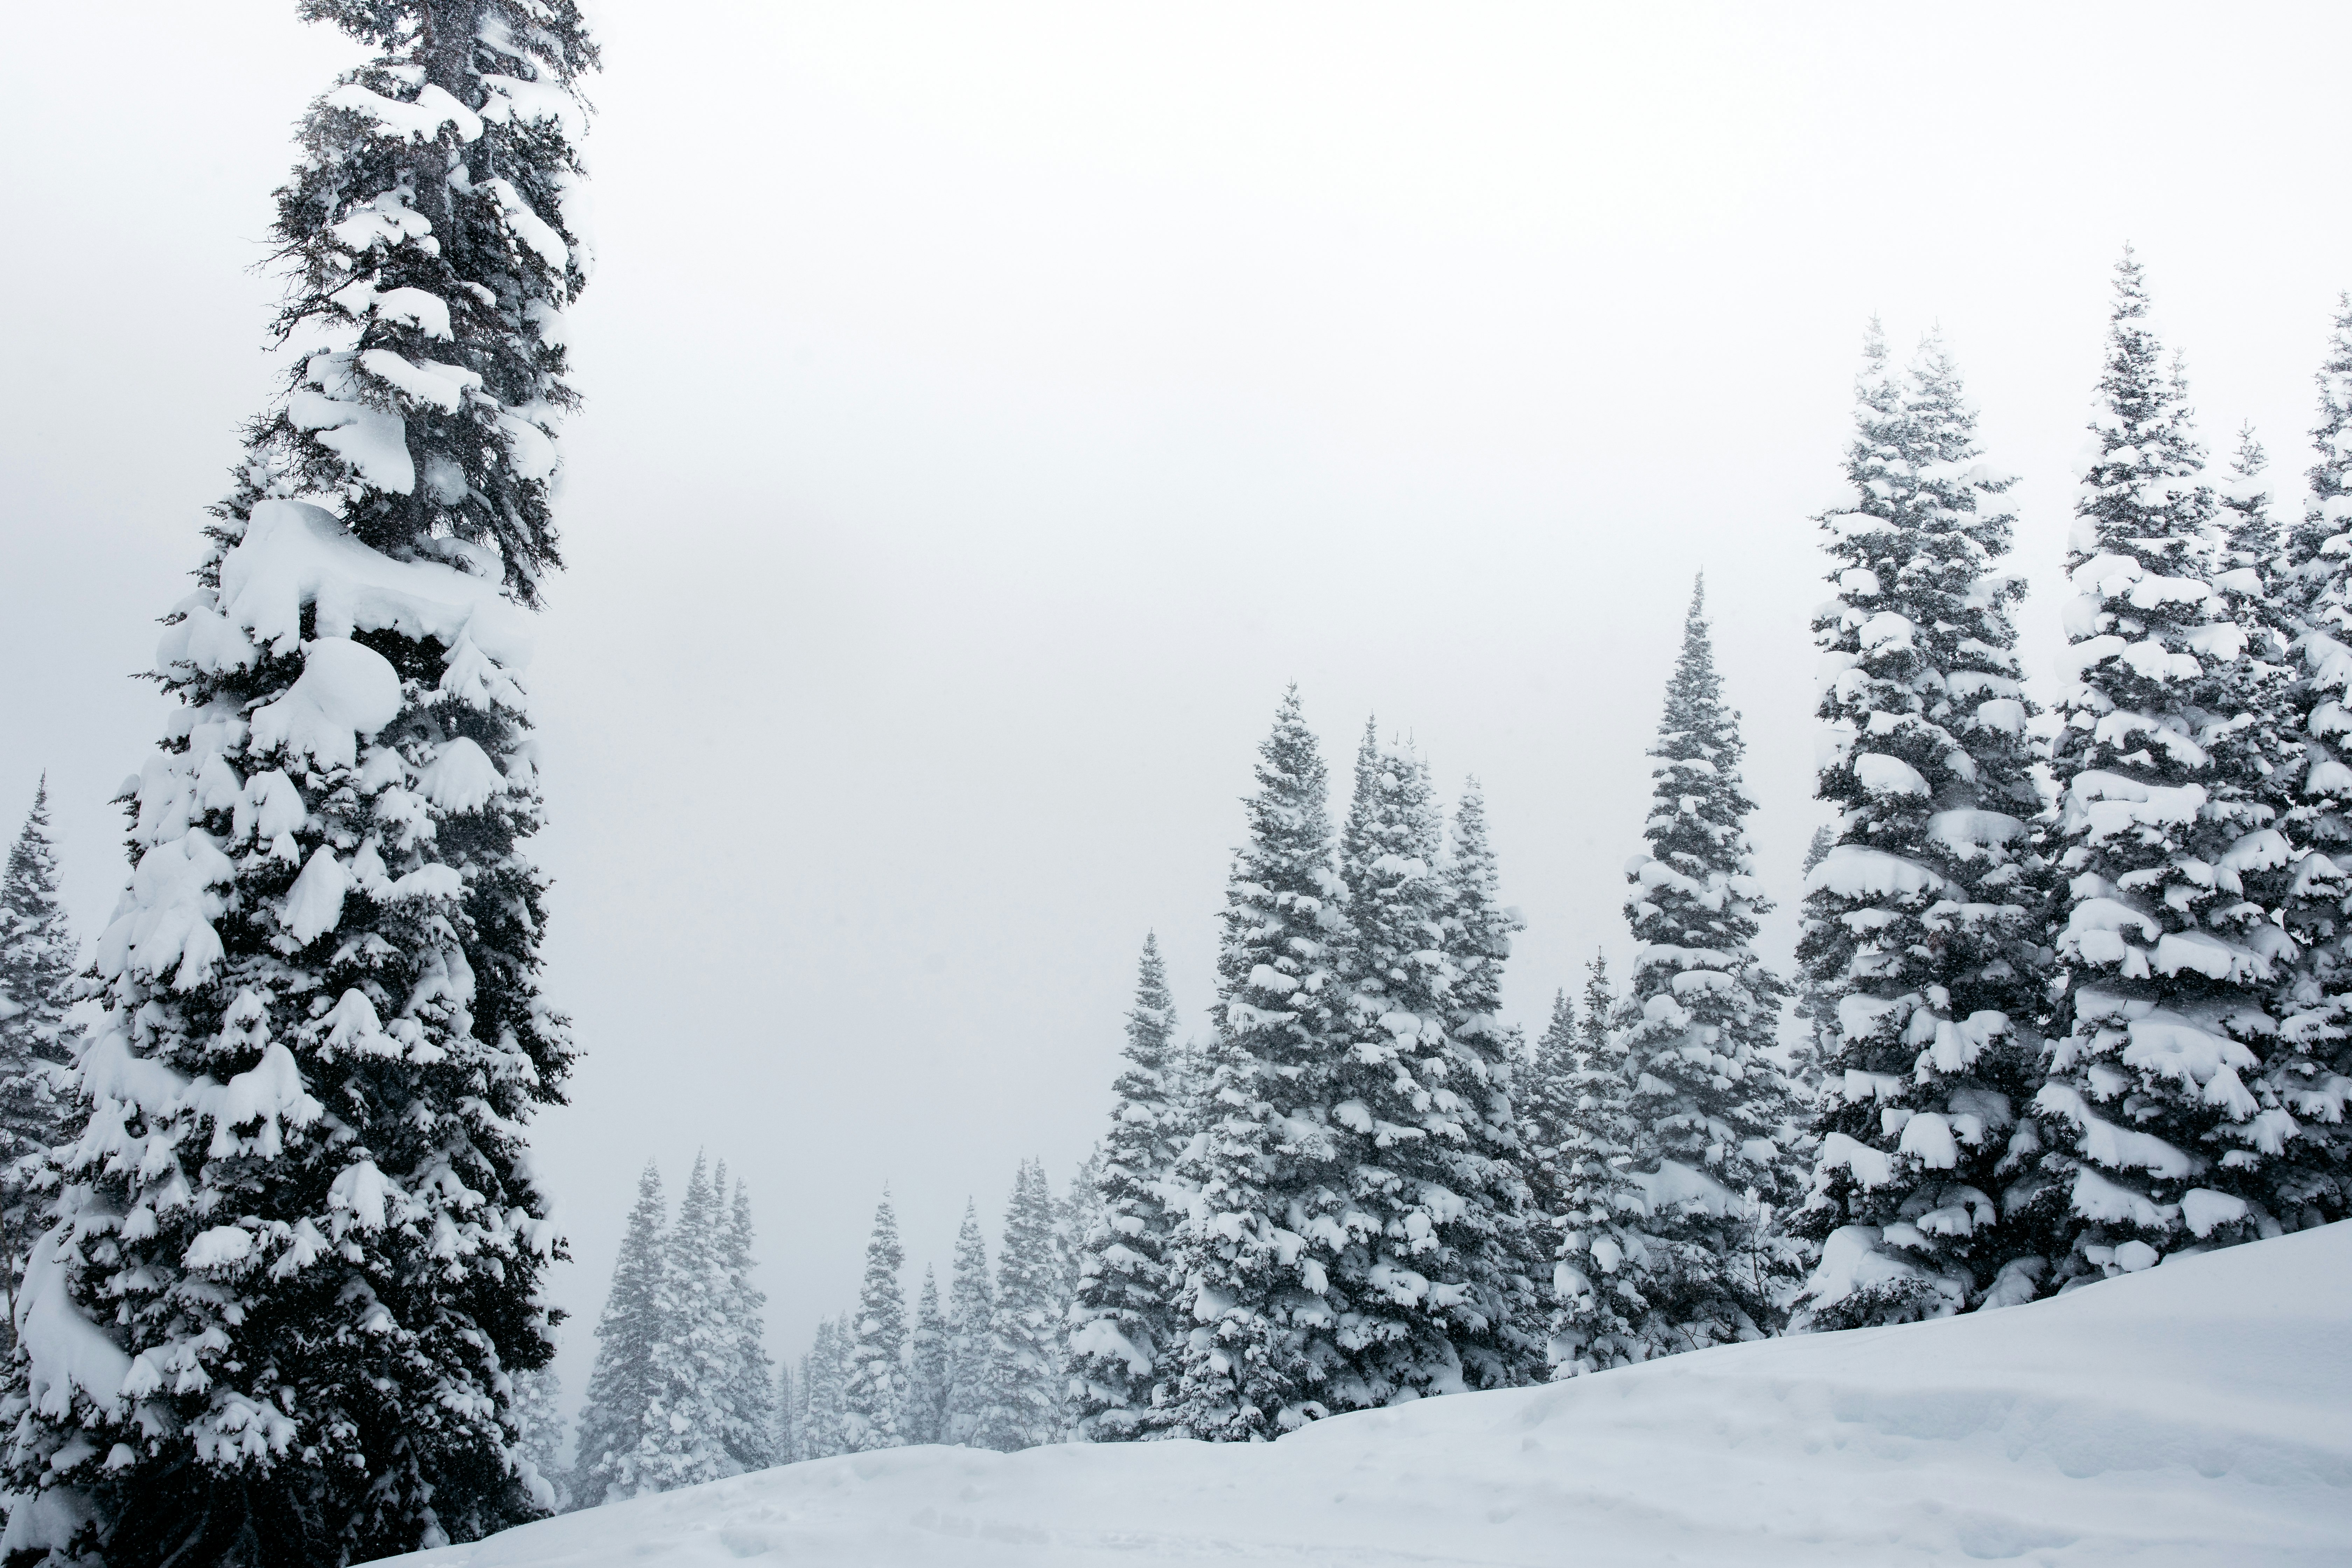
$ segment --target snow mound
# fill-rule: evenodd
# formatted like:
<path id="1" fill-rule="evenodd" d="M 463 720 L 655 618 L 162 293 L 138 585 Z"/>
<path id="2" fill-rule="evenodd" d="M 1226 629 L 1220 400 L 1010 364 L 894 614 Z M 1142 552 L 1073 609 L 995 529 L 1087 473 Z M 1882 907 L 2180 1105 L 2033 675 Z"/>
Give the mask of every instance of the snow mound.
<path id="1" fill-rule="evenodd" d="M 1321 1422 L 1267 1447 L 1177 1443 L 1038 1448 L 1010 1456 L 946 1447 L 905 1448 L 802 1464 L 579 1513 L 402 1561 L 444 1568 L 727 1568 L 748 1557 L 801 1565 L 1049 1568 L 1203 1562 L 1376 1565 L 1856 1564 L 1996 1560 L 2046 1565 L 2342 1564 L 2352 1513 L 2352 1222 L 2217 1253 L 2186 1256 L 2039 1304 L 1908 1325 L 1724 1347 L 1539 1389 L 1465 1395 Z"/>

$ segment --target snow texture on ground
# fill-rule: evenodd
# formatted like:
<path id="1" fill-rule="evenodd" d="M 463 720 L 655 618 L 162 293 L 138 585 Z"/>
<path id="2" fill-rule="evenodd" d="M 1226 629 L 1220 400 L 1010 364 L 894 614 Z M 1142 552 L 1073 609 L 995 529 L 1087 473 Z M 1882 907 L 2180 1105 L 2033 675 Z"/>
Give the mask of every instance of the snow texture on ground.
<path id="1" fill-rule="evenodd" d="M 1076 1565 L 1224 1562 L 1316 1565 L 1895 1564 L 2000 1559 L 2036 1564 L 2341 1564 L 2352 1560 L 2352 1222 L 2219 1253 L 2185 1257 L 2043 1303 L 1919 1324 L 1725 1347 L 1538 1389 L 1458 1396 L 1321 1422 L 1271 1447 L 1061 1446 L 1009 1455 L 928 1447 L 819 1460 L 583 1512 L 404 1561 L 442 1568 L 719 1568 L 751 1557 L 806 1565 Z"/>

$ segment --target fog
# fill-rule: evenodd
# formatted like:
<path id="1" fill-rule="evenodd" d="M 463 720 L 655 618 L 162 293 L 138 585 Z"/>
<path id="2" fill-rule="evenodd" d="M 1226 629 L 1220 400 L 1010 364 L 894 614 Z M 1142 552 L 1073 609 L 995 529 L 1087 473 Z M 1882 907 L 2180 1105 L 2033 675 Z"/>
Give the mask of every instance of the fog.
<path id="1" fill-rule="evenodd" d="M 1647 742 L 1693 574 L 1704 569 L 1730 698 L 1746 713 L 1758 864 L 1782 900 L 1766 950 L 1786 969 L 1800 858 L 1813 826 L 1811 608 L 1824 594 L 1809 516 L 1834 499 L 1864 323 L 1880 313 L 1899 353 L 1939 325 L 1979 404 L 1989 455 L 2019 472 L 2029 668 L 2050 679 L 2061 546 L 2116 258 L 2135 243 L 2214 447 L 2252 418 L 2294 490 L 2330 309 L 2352 279 L 2340 108 L 2352 21 L 2339 6 L 903 5 L 603 0 L 593 159 L 600 265 L 571 333 L 584 410 L 567 428 L 563 551 L 531 677 L 551 823 L 538 849 L 555 883 L 546 982 L 585 1055 L 535 1139 L 574 1258 L 551 1276 L 575 1400 L 628 1195 L 648 1156 L 677 1187 L 699 1147 L 750 1180 L 778 1354 L 853 1300 L 873 1202 L 891 1184 L 912 1258 L 941 1268 L 968 1194 L 993 1222 L 1022 1157 L 1064 1181 L 1098 1131 L 1143 933 L 1166 947 L 1185 1031 L 1205 1023 L 1222 883 L 1255 749 L 1290 680 L 1339 765 L 1369 715 L 1424 746 L 1449 796 L 1474 773 L 1486 788 L 1507 897 L 1526 912 L 1507 1010 L 1532 1025 L 1597 946 L 1624 959 L 1621 869 L 1645 815 Z M 125 876 L 113 791 L 159 732 L 152 622 L 182 595 L 245 419 L 268 397 L 267 228 L 297 116 L 353 55 L 283 0 L 19 6 L 0 64 L 0 160 L 11 223 L 1 409 L 0 826 L 49 775 L 72 915 L 94 936 Z"/>

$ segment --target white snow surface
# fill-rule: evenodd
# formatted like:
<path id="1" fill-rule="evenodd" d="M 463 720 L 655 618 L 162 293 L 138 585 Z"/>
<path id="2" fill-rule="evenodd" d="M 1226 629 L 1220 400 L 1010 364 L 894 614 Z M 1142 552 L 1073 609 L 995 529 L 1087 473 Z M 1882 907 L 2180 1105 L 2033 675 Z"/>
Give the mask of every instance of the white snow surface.
<path id="1" fill-rule="evenodd" d="M 1306 1565 L 1868 1565 L 1996 1560 L 2047 1565 L 2342 1564 L 2352 1515 L 2352 1223 L 2219 1252 L 2180 1256 L 2045 1302 L 1913 1324 L 1723 1347 L 1537 1389 L 1462 1395 L 1325 1421 L 1267 1447 L 1155 1444 L 1049 1447 L 1008 1456 L 944 1447 L 896 1449 L 804 1463 L 590 1510 L 400 1561 L 441 1568 L 730 1568 L 743 1560 L 868 1568 L 1258 1563 Z"/>

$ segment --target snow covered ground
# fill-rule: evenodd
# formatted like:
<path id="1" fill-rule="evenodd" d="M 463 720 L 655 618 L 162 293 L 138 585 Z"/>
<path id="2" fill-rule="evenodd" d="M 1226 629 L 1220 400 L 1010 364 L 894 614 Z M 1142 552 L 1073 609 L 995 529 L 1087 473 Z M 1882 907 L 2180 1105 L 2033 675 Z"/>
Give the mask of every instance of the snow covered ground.
<path id="1" fill-rule="evenodd" d="M 1450 1398 L 1323 1422 L 1267 1448 L 1175 1444 L 1048 1447 L 1010 1455 L 929 1447 L 822 1460 L 587 1511 L 404 1561 L 443 1568 L 716 1568 L 748 1557 L 809 1565 L 1077 1565 L 1220 1562 L 1318 1565 L 1894 1564 L 1999 1558 L 2040 1564 L 2342 1564 L 2352 1561 L 2352 1222 L 2221 1253 L 2181 1258 L 2045 1303 L 1924 1324 L 1726 1347 L 1552 1387 Z"/>

